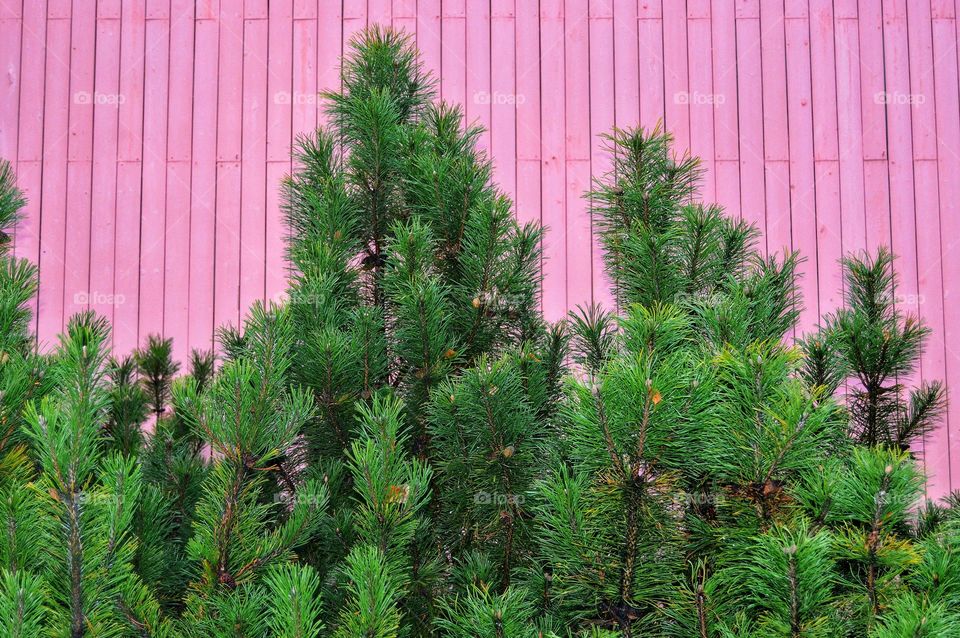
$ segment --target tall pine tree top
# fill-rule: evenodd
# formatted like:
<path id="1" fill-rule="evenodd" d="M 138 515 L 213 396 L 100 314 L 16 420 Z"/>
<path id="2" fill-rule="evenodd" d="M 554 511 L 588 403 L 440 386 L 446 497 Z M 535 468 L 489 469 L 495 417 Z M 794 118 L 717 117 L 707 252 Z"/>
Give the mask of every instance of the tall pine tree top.
<path id="1" fill-rule="evenodd" d="M 339 453 L 350 444 L 356 402 L 387 386 L 401 393 L 415 429 L 414 447 L 424 448 L 423 409 L 431 388 L 452 373 L 475 362 L 482 354 L 497 354 L 523 342 L 542 340 L 544 332 L 538 309 L 541 232 L 535 225 L 521 226 L 513 218 L 510 201 L 491 182 L 491 162 L 476 148 L 480 128 L 464 126 L 461 108 L 434 102 L 433 82 L 406 36 L 374 27 L 355 38 L 342 66 L 343 92 L 327 94 L 329 126 L 297 141 L 296 160 L 300 168 L 286 181 L 286 209 L 290 231 L 289 256 L 292 270 L 289 295 L 297 328 L 297 357 L 292 376 L 315 393 L 319 415 L 311 442 L 313 455 Z"/>

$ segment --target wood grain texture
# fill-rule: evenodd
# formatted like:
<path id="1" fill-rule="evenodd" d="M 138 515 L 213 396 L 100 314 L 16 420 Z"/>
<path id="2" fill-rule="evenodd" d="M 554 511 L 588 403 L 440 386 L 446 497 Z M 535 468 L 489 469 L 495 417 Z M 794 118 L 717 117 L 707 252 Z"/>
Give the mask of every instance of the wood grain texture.
<path id="1" fill-rule="evenodd" d="M 934 331 L 914 379 L 943 379 L 960 388 L 960 121 L 960 64 L 956 0 L 414 0 L 77 0 L 0 0 L 0 156 L 14 162 L 30 202 L 14 236 L 16 254 L 40 264 L 36 322 L 41 343 L 50 345 L 73 311 L 90 307 L 112 319 L 116 349 L 128 352 L 153 332 L 171 336 L 181 360 L 194 348 L 212 348 L 217 325 L 239 322 L 254 299 L 281 299 L 286 275 L 279 182 L 293 168 L 290 151 L 294 138 L 328 122 L 318 91 L 339 90 L 339 59 L 351 37 L 370 24 L 390 25 L 410 32 L 438 83 L 438 96 L 463 105 L 467 120 L 487 127 L 480 146 L 491 155 L 499 187 L 515 201 L 518 219 L 545 224 L 543 310 L 554 320 L 583 302 L 613 303 L 585 197 L 591 181 L 611 168 L 599 136 L 615 126 L 664 126 L 675 137 L 677 152 L 701 155 L 706 174 L 701 194 L 759 227 L 765 251 L 797 250 L 804 256 L 802 334 L 842 303 L 841 255 L 891 244 L 898 257 L 898 306 L 920 315 Z M 922 453 L 932 478 L 931 497 L 960 486 L 960 400 L 950 404 L 945 425 L 925 440 Z"/>

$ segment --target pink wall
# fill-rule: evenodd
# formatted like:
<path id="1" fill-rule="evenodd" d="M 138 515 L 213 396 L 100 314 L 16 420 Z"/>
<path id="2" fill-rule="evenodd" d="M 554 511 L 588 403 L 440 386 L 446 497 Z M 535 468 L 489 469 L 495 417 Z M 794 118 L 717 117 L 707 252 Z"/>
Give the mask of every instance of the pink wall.
<path id="1" fill-rule="evenodd" d="M 607 165 L 596 138 L 612 126 L 665 121 L 681 148 L 701 157 L 708 171 L 702 194 L 759 225 L 768 249 L 795 248 L 804 253 L 805 327 L 839 304 L 841 285 L 838 259 L 842 253 L 891 243 L 900 260 L 902 306 L 921 315 L 935 331 L 922 363 L 922 375 L 960 387 L 960 260 L 954 250 L 960 236 L 960 107 L 958 103 L 957 7 L 949 0 L 773 0 L 128 0 L 0 0 L 0 156 L 14 161 L 31 204 L 15 236 L 15 251 L 40 265 L 38 332 L 50 341 L 72 312 L 91 306 L 114 320 L 116 348 L 127 351 L 151 332 L 174 336 L 179 352 L 209 345 L 215 325 L 236 321 L 253 299 L 277 297 L 284 287 L 282 228 L 276 184 L 290 169 L 290 139 L 323 121 L 316 91 L 338 87 L 337 59 L 350 35 L 373 21 L 414 32 L 427 66 L 440 75 L 442 97 L 465 104 L 468 116 L 488 127 L 482 142 L 495 158 L 497 180 L 516 199 L 518 216 L 547 224 L 544 307 L 551 318 L 592 297 L 605 298 L 599 255 L 590 240 L 591 225 L 581 193 Z M 938 493 L 960 486 L 960 401 L 950 411 L 950 424 L 928 438 L 924 450 Z"/>

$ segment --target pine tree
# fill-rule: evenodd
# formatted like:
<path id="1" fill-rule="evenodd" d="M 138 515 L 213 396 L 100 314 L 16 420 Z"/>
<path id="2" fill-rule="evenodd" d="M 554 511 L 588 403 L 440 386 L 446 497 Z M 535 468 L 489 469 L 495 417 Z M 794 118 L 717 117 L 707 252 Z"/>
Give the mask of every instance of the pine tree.
<path id="1" fill-rule="evenodd" d="M 142 474 L 135 461 L 117 454 L 104 454 L 102 428 L 108 417 L 109 395 L 104 383 L 107 354 L 105 345 L 110 331 L 105 321 L 88 312 L 72 319 L 50 370 L 57 380 L 57 387 L 46 397 L 25 407 L 26 428 L 42 473 L 33 491 L 41 510 L 37 519 L 29 521 L 32 533 L 37 537 L 40 553 L 33 565 L 43 568 L 40 575 L 48 588 L 46 611 L 48 626 L 57 632 L 73 636 L 122 634 L 134 631 L 165 636 L 170 630 L 160 613 L 159 604 L 133 568 L 137 545 L 132 525 L 143 489 Z M 22 527 L 28 520 L 17 521 Z"/>
<path id="2" fill-rule="evenodd" d="M 0 159 L 0 517 L 4 532 L 0 538 L 0 634 L 7 636 L 36 635 L 47 628 L 50 593 L 47 583 L 37 568 L 43 555 L 44 503 L 36 491 L 28 487 L 36 475 L 28 448 L 29 440 L 23 415 L 25 406 L 47 394 L 51 388 L 51 375 L 47 373 L 47 361 L 35 354 L 33 337 L 30 332 L 31 314 L 27 304 L 37 289 L 35 266 L 9 255 L 12 242 L 10 233 L 26 202 L 22 192 L 17 188 L 10 164 Z"/>
<path id="3" fill-rule="evenodd" d="M 516 224 L 509 201 L 491 181 L 491 162 L 476 148 L 480 129 L 464 125 L 461 108 L 434 102 L 433 83 L 406 36 L 374 27 L 357 37 L 342 65 L 343 92 L 325 95 L 332 124 L 297 142 L 298 169 L 285 183 L 291 269 L 289 305 L 295 339 L 289 383 L 309 390 L 317 410 L 278 460 L 298 492 L 303 476 L 322 476 L 328 488 L 336 545 L 314 543 L 304 550 L 325 578 L 336 580 L 324 596 L 335 612 L 326 625 L 335 632 L 362 630 L 390 636 L 395 630 L 430 636 L 438 595 L 462 545 L 459 524 L 474 524 L 476 517 L 461 519 L 464 484 L 451 489 L 450 497 L 437 498 L 459 481 L 445 457 L 450 450 L 453 423 L 440 424 L 436 405 L 459 384 L 502 357 L 514 359 L 504 396 L 524 400 L 527 410 L 516 414 L 498 396 L 499 426 L 512 433 L 555 411 L 566 344 L 562 331 L 546 327 L 539 314 L 540 229 Z M 477 442 L 508 460 L 510 442 L 488 439 L 484 422 L 474 419 L 468 424 Z M 520 542 L 503 552 L 499 541 L 487 541 L 487 548 L 501 555 L 503 584 L 508 583 Z M 495 518 L 506 538 L 519 511 L 487 506 L 486 521 Z M 528 460 L 536 447 L 524 444 L 517 455 Z M 513 471 L 534 475 L 515 459 Z M 482 485 L 489 492 L 510 490 Z"/>
<path id="4" fill-rule="evenodd" d="M 255 635 L 261 619 L 245 610 L 273 604 L 263 600 L 267 595 L 265 580 L 271 569 L 281 569 L 292 561 L 296 550 L 317 535 L 326 509 L 327 492 L 320 481 L 310 478 L 285 500 L 277 489 L 284 484 L 284 470 L 276 461 L 280 451 L 288 448 L 314 409 L 309 393 L 287 387 L 286 378 L 291 364 L 293 341 L 289 311 L 255 305 L 244 328 L 243 351 L 226 363 L 203 394 L 197 394 L 196 382 L 175 385 L 174 401 L 195 432 L 211 446 L 211 465 L 203 480 L 202 493 L 193 515 L 192 534 L 185 550 L 193 563 L 191 591 L 186 600 L 184 630 L 193 635 L 233 635 L 240 628 Z"/>
<path id="5" fill-rule="evenodd" d="M 513 220 L 509 201 L 490 183 L 491 163 L 475 148 L 480 129 L 463 126 L 460 108 L 433 104 L 433 83 L 406 37 L 375 28 L 358 36 L 343 64 L 343 93 L 327 94 L 332 127 L 299 141 L 296 158 L 301 167 L 286 183 L 286 206 L 290 229 L 290 260 L 293 267 L 290 294 L 298 340 L 294 379 L 314 391 L 319 415 L 307 432 L 314 458 L 339 458 L 349 446 L 356 402 L 366 400 L 379 388 L 391 387 L 400 391 L 413 430 L 411 443 L 419 457 L 427 455 L 424 408 L 432 388 L 449 375 L 476 362 L 481 354 L 501 351 L 524 342 L 543 339 L 544 332 L 537 308 L 540 230 L 532 226 L 521 227 Z"/>
<path id="6" fill-rule="evenodd" d="M 897 306 L 896 281 L 893 255 L 883 247 L 874 256 L 857 254 L 843 261 L 846 278 L 845 307 L 825 319 L 823 331 L 810 342 L 810 347 L 825 349 L 833 356 L 828 369 L 843 370 L 850 379 L 847 393 L 853 436 L 867 445 L 883 445 L 907 450 L 911 443 L 931 430 L 937 423 L 945 407 L 946 391 L 940 382 L 926 382 L 909 392 L 903 386 L 904 379 L 914 373 L 930 330 L 915 315 L 903 313 Z M 828 385 L 838 384 L 836 380 L 819 380 Z"/>
<path id="7" fill-rule="evenodd" d="M 949 538 L 949 510 L 937 510 L 929 524 L 937 541 L 924 540 L 908 513 L 919 497 L 920 474 L 912 461 L 896 449 L 857 446 L 884 442 L 849 436 L 847 411 L 831 397 L 847 375 L 849 351 L 838 345 L 845 325 L 854 344 L 855 321 L 802 341 L 803 351 L 785 341 L 798 317 L 795 278 L 796 254 L 782 259 L 760 257 L 753 248 L 754 229 L 723 218 L 719 209 L 691 202 L 698 176 L 695 162 L 671 158 L 668 136 L 657 131 L 617 131 L 609 138 L 615 169 L 592 192 L 622 317 L 591 306 L 571 316 L 580 379 L 570 382 L 560 421 L 566 463 L 539 484 L 536 511 L 537 570 L 531 570 L 527 587 L 545 618 L 566 628 L 600 625 L 630 636 L 839 636 L 886 635 L 903 627 L 952 627 L 943 594 L 929 587 L 956 569 L 931 556 L 928 568 L 938 572 L 917 583 L 909 577 L 934 545 Z M 915 325 L 885 305 L 873 323 L 882 324 L 889 347 L 904 350 L 896 374 L 908 374 L 917 352 Z M 870 313 L 856 307 L 838 313 L 868 326 Z M 872 271 L 889 272 L 889 258 L 881 253 Z M 863 282 L 879 296 L 890 294 L 889 285 Z M 850 404 L 854 420 L 866 413 L 862 405 Z M 931 424 L 937 412 L 930 408 L 920 420 Z M 848 301 L 863 306 L 863 292 Z M 904 335 L 910 343 L 892 343 Z"/>

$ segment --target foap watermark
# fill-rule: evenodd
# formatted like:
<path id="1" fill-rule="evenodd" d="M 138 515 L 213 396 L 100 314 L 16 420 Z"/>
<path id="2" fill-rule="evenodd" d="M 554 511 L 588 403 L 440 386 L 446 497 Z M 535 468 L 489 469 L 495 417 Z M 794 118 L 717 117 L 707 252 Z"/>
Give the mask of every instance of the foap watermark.
<path id="1" fill-rule="evenodd" d="M 496 91 L 492 92 L 482 91 L 478 91 L 473 94 L 473 103 L 480 105 L 521 105 L 525 103 L 526 99 L 525 95 L 521 94 L 508 93 Z"/>
<path id="2" fill-rule="evenodd" d="M 898 294 L 894 296 L 894 303 L 901 308 L 917 308 L 925 303 L 925 296 L 922 294 Z"/>
<path id="3" fill-rule="evenodd" d="M 704 93 L 698 91 L 688 92 L 682 91 L 673 94 L 673 102 L 678 105 L 721 105 L 726 102 L 726 98 L 724 94 Z"/>
<path id="4" fill-rule="evenodd" d="M 723 492 L 717 491 L 689 492 L 682 491 L 669 494 L 669 500 L 674 509 L 700 509 L 710 507 L 716 507 L 722 505 L 726 500 L 726 496 Z"/>
<path id="5" fill-rule="evenodd" d="M 281 105 L 310 106 L 317 106 L 320 102 L 320 94 L 314 93 L 279 91 L 273 94 L 273 100 L 274 104 Z"/>
<path id="6" fill-rule="evenodd" d="M 472 305 L 476 308 L 483 308 L 487 310 L 506 312 L 520 310 L 529 299 L 521 295 L 502 292 L 496 288 L 486 291 L 480 291 L 472 300 Z"/>
<path id="7" fill-rule="evenodd" d="M 514 506 L 520 506 L 524 503 L 525 499 L 524 495 L 479 491 L 474 496 L 474 504 L 505 506 L 509 505 Z"/>
<path id="8" fill-rule="evenodd" d="M 120 293 L 104 293 L 96 291 L 78 291 L 73 296 L 73 304 L 78 305 L 120 306 L 125 303 L 125 296 Z"/>
<path id="9" fill-rule="evenodd" d="M 94 92 L 80 91 L 73 94 L 73 103 L 80 105 L 120 105 L 126 103 L 126 96 L 118 93 L 117 94 Z"/>
<path id="10" fill-rule="evenodd" d="M 926 101 L 926 95 L 917 93 L 892 92 L 882 91 L 874 94 L 874 103 L 884 105 L 923 105 Z"/>

